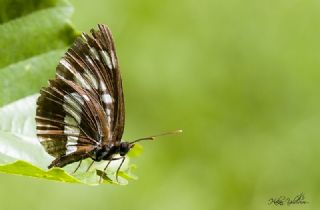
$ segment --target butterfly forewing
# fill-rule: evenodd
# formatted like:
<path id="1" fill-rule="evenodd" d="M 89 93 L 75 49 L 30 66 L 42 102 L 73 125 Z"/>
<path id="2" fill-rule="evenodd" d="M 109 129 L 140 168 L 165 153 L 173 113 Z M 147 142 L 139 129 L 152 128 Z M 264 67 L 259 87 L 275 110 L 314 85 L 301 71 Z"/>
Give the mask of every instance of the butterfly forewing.
<path id="1" fill-rule="evenodd" d="M 41 95 L 37 102 L 37 114 L 36 118 L 37 126 L 37 134 L 46 151 L 57 158 L 52 164 L 62 166 L 77 161 L 90 156 L 90 152 L 94 150 L 97 145 L 106 144 L 112 144 L 121 140 L 124 127 L 124 102 L 121 77 L 118 67 L 118 63 L 111 33 L 107 27 L 103 25 L 98 25 L 99 30 L 91 30 L 91 35 L 84 34 L 76 39 L 71 47 L 60 61 L 56 70 L 56 79 L 49 81 L 49 86 L 41 90 Z"/>

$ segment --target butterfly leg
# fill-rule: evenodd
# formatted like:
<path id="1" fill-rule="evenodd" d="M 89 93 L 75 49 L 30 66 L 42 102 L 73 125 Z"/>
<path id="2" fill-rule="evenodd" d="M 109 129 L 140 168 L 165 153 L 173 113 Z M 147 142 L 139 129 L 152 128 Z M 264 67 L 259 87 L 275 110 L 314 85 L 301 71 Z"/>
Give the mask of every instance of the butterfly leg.
<path id="1" fill-rule="evenodd" d="M 72 174 L 76 173 L 76 172 L 79 168 L 82 162 L 82 158 L 79 162 L 79 163 L 76 168 L 72 173 Z"/>
<path id="2" fill-rule="evenodd" d="M 87 169 L 86 172 L 88 172 L 90 168 L 91 168 L 95 161 L 93 160 Z"/>
<path id="3" fill-rule="evenodd" d="M 122 159 L 122 161 L 119 168 L 117 169 L 116 176 L 117 181 L 118 181 L 118 177 L 117 179 L 118 173 L 124 161 L 125 157 L 120 157 L 118 158 L 114 158 L 110 159 L 106 166 L 105 167 L 101 176 L 100 175 L 99 183 L 101 183 L 102 177 L 106 174 L 106 170 L 110 164 L 112 162 L 110 161 L 118 160 Z"/>
<path id="4" fill-rule="evenodd" d="M 101 183 L 103 177 L 106 173 L 106 170 L 109 165 L 113 159 L 109 160 L 109 161 L 105 167 L 101 176 L 100 175 L 99 183 Z"/>
<path id="5" fill-rule="evenodd" d="M 125 160 L 125 155 L 124 157 L 123 155 L 122 160 L 116 172 L 116 178 L 117 182 L 119 182 L 118 179 L 118 174 L 120 170 L 120 169 L 123 164 Z"/>

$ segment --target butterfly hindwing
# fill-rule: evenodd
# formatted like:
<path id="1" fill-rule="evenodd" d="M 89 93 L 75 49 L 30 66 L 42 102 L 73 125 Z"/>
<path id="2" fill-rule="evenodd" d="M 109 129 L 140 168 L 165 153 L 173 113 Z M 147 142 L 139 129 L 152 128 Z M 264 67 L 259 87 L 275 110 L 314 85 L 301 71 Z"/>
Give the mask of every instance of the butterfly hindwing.
<path id="1" fill-rule="evenodd" d="M 96 139 L 91 138 L 97 129 L 99 121 L 95 121 L 93 117 L 89 115 L 90 111 L 83 95 L 69 88 L 64 84 L 63 80 L 58 79 L 50 82 L 50 87 L 41 89 L 41 95 L 38 100 L 37 117 L 36 116 L 37 124 L 37 133 L 40 140 L 48 152 L 50 154 L 56 157 L 63 155 L 67 155 L 77 150 L 77 145 L 86 145 L 95 144 Z"/>

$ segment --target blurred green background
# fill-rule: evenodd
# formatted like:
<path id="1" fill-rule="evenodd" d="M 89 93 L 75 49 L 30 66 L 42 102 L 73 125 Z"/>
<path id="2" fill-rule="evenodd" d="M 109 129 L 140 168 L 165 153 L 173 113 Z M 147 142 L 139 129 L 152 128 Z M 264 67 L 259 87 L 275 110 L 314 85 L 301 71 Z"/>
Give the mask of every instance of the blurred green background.
<path id="1" fill-rule="evenodd" d="M 184 129 L 184 134 L 160 138 L 154 142 L 144 142 L 144 153 L 134 161 L 139 165 L 135 173 L 139 176 L 139 181 L 131 181 L 128 186 L 107 186 L 92 187 L 59 183 L 1 174 L 0 191 L 1 209 L 63 210 L 72 209 L 113 209 L 193 210 L 230 209 L 320 209 L 320 170 L 317 164 L 320 157 L 320 71 L 320 1 L 276 0 L 267 1 L 241 0 L 218 1 L 214 0 L 178 0 L 174 1 L 120 0 L 71 0 L 75 7 L 73 23 L 79 31 L 88 31 L 98 23 L 105 23 L 112 28 L 122 72 L 126 102 L 126 127 L 124 139 L 131 139 L 178 128 Z M 303 191 L 309 204 L 277 207 L 268 205 L 268 199 L 282 195 L 293 197 Z"/>

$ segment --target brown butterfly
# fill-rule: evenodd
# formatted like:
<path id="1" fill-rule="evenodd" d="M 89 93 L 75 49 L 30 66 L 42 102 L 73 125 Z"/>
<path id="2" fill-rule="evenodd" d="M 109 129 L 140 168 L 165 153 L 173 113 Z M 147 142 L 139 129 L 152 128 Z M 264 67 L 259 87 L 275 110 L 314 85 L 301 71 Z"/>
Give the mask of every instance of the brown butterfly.
<path id="1" fill-rule="evenodd" d="M 157 136 L 181 132 L 180 130 L 138 139 L 130 142 L 121 142 L 124 129 L 125 115 L 123 90 L 121 77 L 113 40 L 111 33 L 107 26 L 99 24 L 97 30 L 91 29 L 91 36 L 84 33 L 76 39 L 72 46 L 68 50 L 60 61 L 56 69 L 56 78 L 53 80 L 49 80 L 49 86 L 41 89 L 41 95 L 38 99 L 37 104 L 36 124 L 37 126 L 37 135 L 41 143 L 47 152 L 56 158 L 47 168 L 63 167 L 69 164 L 79 161 L 78 165 L 74 172 L 80 167 L 82 159 L 90 158 L 93 160 L 88 170 L 95 161 L 100 161 L 105 160 L 109 161 L 104 170 L 105 171 L 111 161 L 122 159 L 121 163 L 116 172 L 116 176 L 118 179 L 118 173 L 125 159 L 125 156 L 135 143 L 142 140 L 152 140 Z"/>

